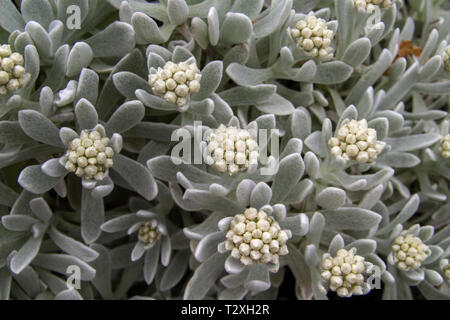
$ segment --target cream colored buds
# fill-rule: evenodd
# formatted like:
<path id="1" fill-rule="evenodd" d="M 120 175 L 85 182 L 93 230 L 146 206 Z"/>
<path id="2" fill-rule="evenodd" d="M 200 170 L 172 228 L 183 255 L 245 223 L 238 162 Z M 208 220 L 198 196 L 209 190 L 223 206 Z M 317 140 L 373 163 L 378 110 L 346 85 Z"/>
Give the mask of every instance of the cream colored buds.
<path id="1" fill-rule="evenodd" d="M 353 295 L 360 295 L 364 294 L 362 286 L 364 282 L 364 274 L 366 273 L 367 269 L 364 257 L 356 254 L 356 248 L 352 248 L 351 250 L 339 249 L 335 257 L 328 256 L 322 260 L 322 270 L 321 277 L 324 282 L 329 284 L 330 290 L 334 291 L 341 297 L 350 297 Z"/>
<path id="2" fill-rule="evenodd" d="M 394 256 L 394 261 L 399 269 L 402 270 L 416 269 L 420 267 L 423 261 L 431 255 L 431 251 L 427 245 L 423 243 L 421 239 L 410 234 L 404 236 L 400 236 L 396 238 L 392 247 L 393 252 Z"/>
<path id="3" fill-rule="evenodd" d="M 308 55 L 322 59 L 328 59 L 333 58 L 334 55 L 331 43 L 334 38 L 334 32 L 326 27 L 326 21 L 311 14 L 306 17 L 306 20 L 297 21 L 296 27 L 290 30 L 292 38 L 296 41 L 299 48 L 305 51 Z"/>
<path id="4" fill-rule="evenodd" d="M 175 104 L 179 107 L 183 106 L 187 103 L 189 95 L 199 92 L 200 88 L 201 75 L 196 63 L 191 63 L 183 62 L 176 64 L 170 61 L 165 64 L 163 68 L 158 68 L 157 72 L 149 74 L 149 84 L 151 85 L 153 92 L 157 95 L 162 97 L 167 103 Z"/>
<path id="5" fill-rule="evenodd" d="M 273 217 L 268 216 L 264 211 L 253 208 L 247 208 L 243 214 L 239 214 L 234 217 L 230 224 L 229 230 L 226 235 L 225 248 L 231 251 L 231 255 L 235 258 L 241 261 L 244 265 L 248 265 L 259 262 L 279 265 L 279 256 L 288 254 L 288 250 L 286 243 L 289 238 L 288 233 L 280 228 L 280 225 L 275 221 Z"/>
<path id="6" fill-rule="evenodd" d="M 114 150 L 109 146 L 109 138 L 103 136 L 96 130 L 89 132 L 87 130 L 83 130 L 80 135 L 80 138 L 75 138 L 70 144 L 65 156 L 65 167 L 69 172 L 73 172 L 78 176 L 85 179 L 94 179 L 98 181 L 103 180 L 106 169 L 107 169 L 113 166 L 113 162 Z"/>
<path id="7" fill-rule="evenodd" d="M 27 73 L 24 67 L 24 59 L 21 54 L 16 52 L 12 52 L 10 45 L 2 45 L 0 48 L 0 95 L 5 95 L 9 92 L 13 92 L 26 86 L 31 78 L 31 74 Z"/>
<path id="8" fill-rule="evenodd" d="M 145 244 L 151 244 L 155 242 L 161 238 L 161 234 L 158 229 L 158 222 L 154 219 L 151 220 L 146 222 L 140 226 L 138 234 L 138 239 Z"/>
<path id="9" fill-rule="evenodd" d="M 450 45 L 448 45 L 442 54 L 442 56 L 444 64 L 444 68 L 445 68 L 447 72 L 450 72 Z"/>
<path id="10" fill-rule="evenodd" d="M 442 138 L 440 142 L 440 145 L 439 150 L 443 158 L 444 157 L 446 159 L 450 159 L 450 134 L 448 134 Z"/>
<path id="11" fill-rule="evenodd" d="M 354 4 L 355 7 L 362 12 L 373 13 L 376 9 L 376 7 L 381 8 L 387 8 L 393 5 L 393 1 L 391 0 L 353 0 Z"/>
<path id="12" fill-rule="evenodd" d="M 208 151 L 210 155 L 208 156 L 207 161 L 208 164 L 212 164 L 219 172 L 227 172 L 231 175 L 248 168 L 250 164 L 257 164 L 259 157 L 259 149 L 257 141 L 251 137 L 250 132 L 244 129 L 239 129 L 235 127 L 227 127 L 221 124 L 212 134 L 206 137 Z"/>
<path id="13" fill-rule="evenodd" d="M 338 131 L 336 137 L 331 138 L 328 142 L 332 154 L 336 157 L 341 157 L 347 160 L 355 160 L 361 163 L 370 163 L 374 162 L 382 151 L 385 145 L 385 143 L 381 141 L 377 141 L 377 135 L 376 130 L 368 127 L 367 121 L 365 119 L 358 121 L 352 120 L 344 124 Z"/>

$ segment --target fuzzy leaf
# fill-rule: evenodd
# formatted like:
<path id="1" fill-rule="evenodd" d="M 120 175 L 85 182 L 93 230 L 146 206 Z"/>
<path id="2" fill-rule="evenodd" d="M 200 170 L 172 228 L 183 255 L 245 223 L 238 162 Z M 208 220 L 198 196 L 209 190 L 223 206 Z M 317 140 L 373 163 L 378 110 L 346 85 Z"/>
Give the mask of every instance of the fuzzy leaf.
<path id="1" fill-rule="evenodd" d="M 45 116 L 38 112 L 33 110 L 23 110 L 19 112 L 19 122 L 21 126 L 23 131 L 30 137 L 37 141 L 53 146 L 58 147 L 64 147 L 59 137 L 59 131 L 55 125 L 49 120 Z"/>

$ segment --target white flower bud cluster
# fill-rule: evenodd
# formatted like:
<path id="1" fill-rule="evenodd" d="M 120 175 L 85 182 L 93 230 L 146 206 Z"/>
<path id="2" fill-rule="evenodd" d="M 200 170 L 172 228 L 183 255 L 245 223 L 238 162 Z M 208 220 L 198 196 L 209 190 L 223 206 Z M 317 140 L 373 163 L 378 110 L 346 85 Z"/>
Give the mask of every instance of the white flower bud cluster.
<path id="1" fill-rule="evenodd" d="M 450 72 L 450 45 L 448 45 L 444 51 L 442 55 L 445 69 L 449 72 Z"/>
<path id="2" fill-rule="evenodd" d="M 364 294 L 363 290 L 364 276 L 367 270 L 364 257 L 356 254 L 356 247 L 349 250 L 342 249 L 338 250 L 336 257 L 328 257 L 322 260 L 322 270 L 321 277 L 324 282 L 329 283 L 329 287 L 332 291 L 336 292 L 339 297 L 350 297 L 353 295 L 360 295 Z"/>
<path id="3" fill-rule="evenodd" d="M 449 281 L 450 283 L 450 261 L 444 269 L 444 274 L 448 282 Z"/>
<path id="4" fill-rule="evenodd" d="M 400 236 L 396 238 L 392 247 L 394 254 L 394 261 L 399 269 L 402 270 L 416 269 L 420 267 L 422 263 L 431 253 L 431 251 L 427 245 L 423 243 L 421 239 L 417 237 L 410 234 L 405 235 L 407 236 Z"/>
<path id="5" fill-rule="evenodd" d="M 377 141 L 377 133 L 375 129 L 369 128 L 366 119 L 358 121 L 352 120 L 342 126 L 337 133 L 337 137 L 331 138 L 328 142 L 331 149 L 331 153 L 336 157 L 340 156 L 346 160 L 355 160 L 361 163 L 370 163 L 374 162 L 382 151 L 385 145 L 385 142 Z"/>
<path id="6" fill-rule="evenodd" d="M 87 179 L 94 179 L 98 181 L 103 180 L 105 171 L 109 168 L 113 166 L 113 160 L 114 152 L 112 148 L 108 146 L 110 141 L 108 137 L 103 137 L 98 131 L 94 130 L 90 132 L 83 130 L 80 135 L 80 138 L 76 138 L 71 142 L 66 154 L 65 168 L 70 172 L 74 172 L 78 176 Z"/>
<path id="7" fill-rule="evenodd" d="M 151 220 L 146 222 L 140 226 L 138 234 L 138 239 L 145 244 L 151 244 L 155 242 L 161 238 L 161 234 L 158 229 L 158 222 L 154 219 Z"/>
<path id="8" fill-rule="evenodd" d="M 12 52 L 10 45 L 0 45 L 0 95 L 5 95 L 9 92 L 12 92 L 24 87 L 25 87 L 31 78 L 31 74 L 27 73 L 24 67 L 24 59 L 22 54 L 16 52 Z"/>
<path id="9" fill-rule="evenodd" d="M 331 43 L 334 37 L 334 32 L 326 27 L 326 21 L 313 15 L 309 15 L 305 20 L 301 20 L 297 22 L 296 27 L 291 30 L 292 37 L 297 43 L 298 48 L 304 50 L 308 55 L 322 59 L 328 59 L 333 58 L 334 55 Z"/>
<path id="10" fill-rule="evenodd" d="M 244 213 L 236 215 L 230 224 L 230 228 L 226 235 L 225 249 L 231 250 L 231 256 L 239 260 L 245 265 L 249 265 L 253 263 L 271 263 L 277 265 L 279 264 L 279 256 L 288 254 L 288 249 L 286 243 L 289 237 L 287 232 L 280 229 L 280 225 L 271 217 L 261 210 L 259 211 L 254 208 L 247 208 Z"/>
<path id="11" fill-rule="evenodd" d="M 259 149 L 257 141 L 253 139 L 248 130 L 243 129 L 239 129 L 235 127 L 227 127 L 222 124 L 210 135 L 206 138 L 208 151 L 210 154 L 207 158 L 207 163 L 212 165 L 213 164 L 218 171 L 223 172 L 227 171 L 231 175 L 237 173 L 238 171 L 247 169 L 249 165 L 258 163 L 259 155 Z"/>
<path id="12" fill-rule="evenodd" d="M 376 7 L 386 8 L 392 6 L 394 1 L 390 0 L 354 0 L 354 6 L 359 10 L 363 12 L 372 13 L 376 10 Z"/>
<path id="13" fill-rule="evenodd" d="M 175 104 L 179 107 L 184 106 L 187 102 L 187 98 L 190 94 L 197 93 L 200 89 L 200 85 L 201 75 L 199 69 L 195 63 L 188 64 L 187 62 L 183 62 L 176 64 L 170 61 L 165 64 L 163 68 L 158 68 L 157 72 L 149 75 L 149 82 L 154 93 L 162 97 L 167 103 Z"/>
<path id="14" fill-rule="evenodd" d="M 450 159 L 450 134 L 448 134 L 440 140 L 441 144 L 439 150 L 441 153 L 442 157 L 443 157 L 446 159 Z"/>

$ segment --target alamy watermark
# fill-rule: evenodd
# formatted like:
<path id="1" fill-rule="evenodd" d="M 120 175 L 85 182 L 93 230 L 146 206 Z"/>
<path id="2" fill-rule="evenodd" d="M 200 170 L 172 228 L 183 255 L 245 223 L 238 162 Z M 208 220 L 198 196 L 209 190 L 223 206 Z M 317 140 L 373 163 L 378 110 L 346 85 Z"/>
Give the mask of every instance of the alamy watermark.
<path id="1" fill-rule="evenodd" d="M 69 275 L 66 281 L 66 285 L 68 289 L 78 290 L 81 289 L 81 270 L 79 266 L 77 265 L 69 265 L 66 270 L 66 273 Z"/>
<path id="2" fill-rule="evenodd" d="M 79 6 L 75 5 L 71 5 L 67 7 L 66 14 L 67 14 L 66 25 L 67 29 L 72 30 L 80 30 L 81 28 L 81 10 Z"/>
<path id="3" fill-rule="evenodd" d="M 201 121 L 194 121 L 194 126 L 187 128 L 180 128 L 172 132 L 171 139 L 172 142 L 179 142 L 172 148 L 171 155 L 171 160 L 175 165 L 186 164 L 203 164 L 212 165 L 214 161 L 213 155 L 207 146 L 206 137 L 215 131 L 203 126 Z M 252 129 L 248 129 L 252 136 L 257 137 L 259 157 L 258 164 L 261 175 L 273 175 L 277 173 L 279 168 L 279 138 L 280 134 L 278 129 L 260 129 L 256 130 Z M 269 153 L 269 144 L 270 146 L 270 156 Z M 270 144 L 268 143 L 270 139 Z"/>

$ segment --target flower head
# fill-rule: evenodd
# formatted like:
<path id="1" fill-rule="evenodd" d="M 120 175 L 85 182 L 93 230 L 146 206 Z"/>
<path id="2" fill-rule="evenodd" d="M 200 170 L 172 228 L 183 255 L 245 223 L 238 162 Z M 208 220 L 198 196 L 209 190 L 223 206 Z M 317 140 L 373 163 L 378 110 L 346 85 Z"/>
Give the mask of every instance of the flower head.
<path id="1" fill-rule="evenodd" d="M 158 68 L 156 72 L 149 75 L 149 82 L 154 93 L 162 97 L 167 103 L 175 104 L 179 107 L 186 105 L 189 95 L 196 93 L 200 90 L 200 86 L 201 74 L 196 64 L 194 63 L 182 62 L 177 64 L 170 61 L 165 64 L 163 68 Z"/>
<path id="2" fill-rule="evenodd" d="M 389 7 L 393 5 L 393 1 L 391 0 L 353 0 L 354 4 L 355 7 L 359 10 L 363 12 L 371 13 L 374 12 L 375 8 L 378 7 L 385 8 Z"/>
<path id="3" fill-rule="evenodd" d="M 442 157 L 443 157 L 446 159 L 450 159 L 450 134 L 447 134 L 442 138 L 440 142 L 441 142 L 439 149 L 439 150 L 441 153 Z"/>
<path id="4" fill-rule="evenodd" d="M 442 54 L 443 59 L 444 63 L 444 67 L 449 73 L 450 71 L 450 45 L 448 45 Z"/>
<path id="5" fill-rule="evenodd" d="M 425 244 L 423 243 L 421 239 L 410 234 L 406 234 L 405 236 L 400 236 L 396 238 L 392 247 L 394 255 L 394 261 L 399 269 L 406 271 L 410 269 L 415 269 L 419 268 L 424 260 L 430 256 L 431 252 L 430 248 Z"/>
<path id="6" fill-rule="evenodd" d="M 27 74 L 24 66 L 24 58 L 22 54 L 16 52 L 12 52 L 10 45 L 2 45 L 0 48 L 0 95 L 5 95 L 9 92 L 15 91 L 26 86 L 32 76 L 28 72 Z"/>
<path id="7" fill-rule="evenodd" d="M 327 28 L 325 20 L 311 14 L 307 16 L 306 20 L 302 20 L 298 21 L 295 27 L 290 31 L 293 38 L 297 43 L 298 48 L 304 50 L 308 55 L 322 59 L 328 59 L 333 57 L 333 50 L 330 45 L 334 37 L 334 32 Z"/>
<path id="8" fill-rule="evenodd" d="M 247 265 L 260 262 L 263 263 L 277 265 L 279 264 L 279 256 L 288 254 L 288 250 L 286 243 L 289 238 L 289 233 L 281 229 L 277 221 L 272 217 L 268 216 L 266 212 L 252 208 L 247 208 L 244 213 L 236 215 L 230 223 L 229 230 L 226 235 L 226 239 L 225 246 L 226 250 L 231 250 L 231 254 L 233 258 L 240 260 L 242 264 Z"/>
<path id="9" fill-rule="evenodd" d="M 239 129 L 235 127 L 227 127 L 224 125 L 220 125 L 213 133 L 206 137 L 208 151 L 211 155 L 207 161 L 209 164 L 213 164 L 218 171 L 223 172 L 227 171 L 231 175 L 248 168 L 250 164 L 254 164 L 258 162 L 259 156 L 259 149 L 256 137 L 252 137 L 249 131 L 244 129 Z"/>
<path id="10" fill-rule="evenodd" d="M 377 157 L 382 151 L 385 145 L 385 143 L 381 141 L 377 141 L 377 134 L 376 130 L 368 127 L 367 121 L 364 119 L 359 121 L 353 120 L 344 123 L 337 133 L 337 136 L 330 139 L 328 143 L 331 149 L 331 153 L 336 157 L 340 156 L 346 160 L 355 160 L 361 163 L 371 163 L 375 161 Z"/>
<path id="11" fill-rule="evenodd" d="M 102 136 L 100 132 L 95 130 L 88 132 L 87 130 L 83 130 L 78 138 L 73 139 L 69 146 L 63 161 L 65 161 L 65 167 L 69 172 L 73 172 L 78 176 L 87 179 L 94 179 L 98 181 L 103 180 L 105 172 L 107 169 L 113 166 L 113 161 L 114 151 L 109 145 L 110 139 Z"/>
<path id="12" fill-rule="evenodd" d="M 356 247 L 349 250 L 343 249 L 338 250 L 335 257 L 331 257 L 329 254 L 324 256 L 322 263 L 322 271 L 321 276 L 323 281 L 329 284 L 330 289 L 335 292 L 341 297 L 350 297 L 353 295 L 360 295 L 364 294 L 364 275 L 369 268 L 370 264 L 366 262 L 364 257 L 356 254 Z"/>
<path id="13" fill-rule="evenodd" d="M 444 269 L 444 274 L 448 282 L 449 281 L 450 283 L 450 262 L 448 262 L 446 267 Z"/>
<path id="14" fill-rule="evenodd" d="M 155 242 L 161 238 L 161 234 L 159 230 L 158 229 L 158 222 L 156 219 L 152 219 L 142 224 L 139 229 L 138 235 L 138 239 L 145 244 L 151 244 Z"/>

